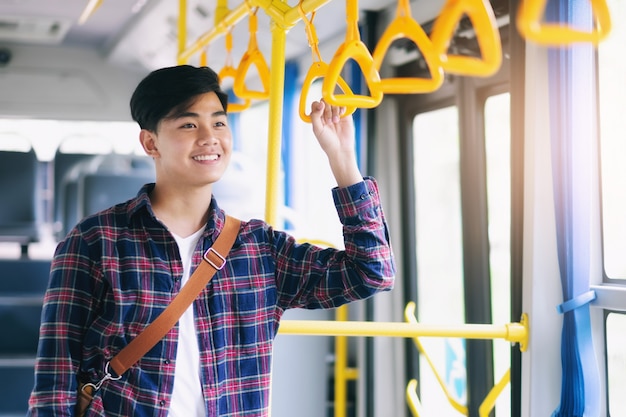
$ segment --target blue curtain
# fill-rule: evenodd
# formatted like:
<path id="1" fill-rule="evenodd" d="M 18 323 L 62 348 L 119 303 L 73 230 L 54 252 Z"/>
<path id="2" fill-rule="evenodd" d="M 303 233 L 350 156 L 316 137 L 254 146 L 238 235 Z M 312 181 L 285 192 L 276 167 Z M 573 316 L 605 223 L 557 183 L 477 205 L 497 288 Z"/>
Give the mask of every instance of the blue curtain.
<path id="1" fill-rule="evenodd" d="M 559 406 L 553 413 L 553 417 L 599 416 L 599 376 L 592 342 L 589 304 L 595 297 L 589 286 L 591 227 L 591 207 L 594 176 L 592 170 L 597 147 L 595 70 L 593 45 L 580 43 L 570 46 L 550 49 L 548 55 L 550 94 L 550 111 L 555 210 L 558 256 L 564 303 L 556 308 L 563 316 L 561 351 L 562 377 L 561 397 Z M 546 20 L 592 30 L 592 11 L 588 0 L 557 0 L 549 3 L 546 12 Z"/>

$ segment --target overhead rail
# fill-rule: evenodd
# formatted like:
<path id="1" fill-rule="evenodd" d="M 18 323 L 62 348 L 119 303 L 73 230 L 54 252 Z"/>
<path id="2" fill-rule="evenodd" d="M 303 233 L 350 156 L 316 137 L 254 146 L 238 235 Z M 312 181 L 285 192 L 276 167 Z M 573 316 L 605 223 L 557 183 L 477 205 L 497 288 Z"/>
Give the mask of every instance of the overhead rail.
<path id="1" fill-rule="evenodd" d="M 380 88 L 383 93 L 408 94 L 425 93 L 436 91 L 442 84 L 444 80 L 444 73 L 439 55 L 435 50 L 431 40 L 417 21 L 413 19 L 410 6 L 409 0 L 398 0 L 396 16 L 386 29 L 377 44 L 372 55 L 375 69 L 379 71 L 389 48 L 396 39 L 406 38 L 413 41 L 424 59 L 429 72 L 428 77 L 406 77 L 384 78 L 380 80 Z"/>
<path id="2" fill-rule="evenodd" d="M 543 22 L 546 8 L 547 0 L 525 0 L 520 3 L 516 22 L 518 30 L 522 36 L 529 40 L 540 44 L 554 46 L 563 45 L 567 45 L 578 42 L 589 42 L 593 44 L 597 44 L 606 38 L 610 32 L 612 24 L 608 7 L 605 0 L 589 0 L 595 20 L 592 31 L 577 29 L 568 24 Z"/>
<path id="3" fill-rule="evenodd" d="M 502 50 L 498 27 L 493 10 L 488 0 L 447 0 L 434 24 L 431 34 L 431 38 L 434 48 L 440 55 L 441 65 L 446 72 L 464 75 L 487 77 L 495 73 L 500 67 L 502 60 Z M 481 54 L 481 58 L 455 54 L 448 51 L 453 36 L 460 21 L 466 15 L 472 22 Z"/>

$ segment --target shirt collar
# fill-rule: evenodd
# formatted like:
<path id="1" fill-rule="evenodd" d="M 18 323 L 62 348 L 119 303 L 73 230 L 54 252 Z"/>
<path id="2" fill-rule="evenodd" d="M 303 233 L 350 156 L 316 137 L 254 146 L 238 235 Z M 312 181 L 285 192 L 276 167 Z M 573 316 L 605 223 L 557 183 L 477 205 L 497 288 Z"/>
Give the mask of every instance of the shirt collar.
<path id="1" fill-rule="evenodd" d="M 134 199 L 130 200 L 127 211 L 127 219 L 129 223 L 134 216 L 144 210 L 153 218 L 157 219 L 153 212 L 149 195 L 154 188 L 155 184 L 153 183 L 148 183 L 141 188 Z M 225 223 L 225 212 L 221 209 L 220 209 L 214 196 L 212 195 L 209 209 L 209 213 L 205 231 L 205 235 L 212 236 L 214 241 L 223 228 Z"/>

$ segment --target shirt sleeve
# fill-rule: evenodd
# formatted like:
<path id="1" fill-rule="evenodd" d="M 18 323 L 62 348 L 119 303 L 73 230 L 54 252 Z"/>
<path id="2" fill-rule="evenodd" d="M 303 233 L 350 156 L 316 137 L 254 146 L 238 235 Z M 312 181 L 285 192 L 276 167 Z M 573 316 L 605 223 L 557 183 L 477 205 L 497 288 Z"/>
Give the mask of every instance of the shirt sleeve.
<path id="1" fill-rule="evenodd" d="M 395 264 L 387 226 L 381 205 L 376 180 L 368 177 L 361 182 L 348 187 L 333 189 L 333 197 L 343 229 L 345 250 L 322 248 L 309 244 L 297 244 L 293 237 L 280 232 L 275 232 L 277 273 L 277 283 L 279 294 L 279 303 L 282 308 L 330 308 L 339 306 L 348 302 L 367 298 L 381 291 L 391 290 L 394 284 Z"/>
<path id="2" fill-rule="evenodd" d="M 35 370 L 35 384 L 29 400 L 28 416 L 70 416 L 74 414 L 77 390 L 77 374 L 79 369 L 85 325 L 91 318 L 94 311 L 93 300 L 97 299 L 95 282 L 98 276 L 88 252 L 88 246 L 80 236 L 73 234 L 58 245 L 51 267 L 49 284 L 45 295 L 41 319 L 39 342 Z"/>

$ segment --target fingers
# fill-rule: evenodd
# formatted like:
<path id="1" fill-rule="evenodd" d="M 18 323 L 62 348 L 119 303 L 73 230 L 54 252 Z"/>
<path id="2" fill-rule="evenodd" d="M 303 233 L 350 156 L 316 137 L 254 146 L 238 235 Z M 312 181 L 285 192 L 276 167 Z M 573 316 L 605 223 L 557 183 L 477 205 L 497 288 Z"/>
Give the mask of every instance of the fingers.
<path id="1" fill-rule="evenodd" d="M 315 114 L 320 113 L 322 114 L 318 117 L 322 117 L 327 123 L 338 123 L 342 115 L 346 112 L 346 108 L 342 106 L 336 106 L 328 105 L 323 98 L 318 102 L 312 102 L 312 111 L 311 115 L 313 116 Z"/>

